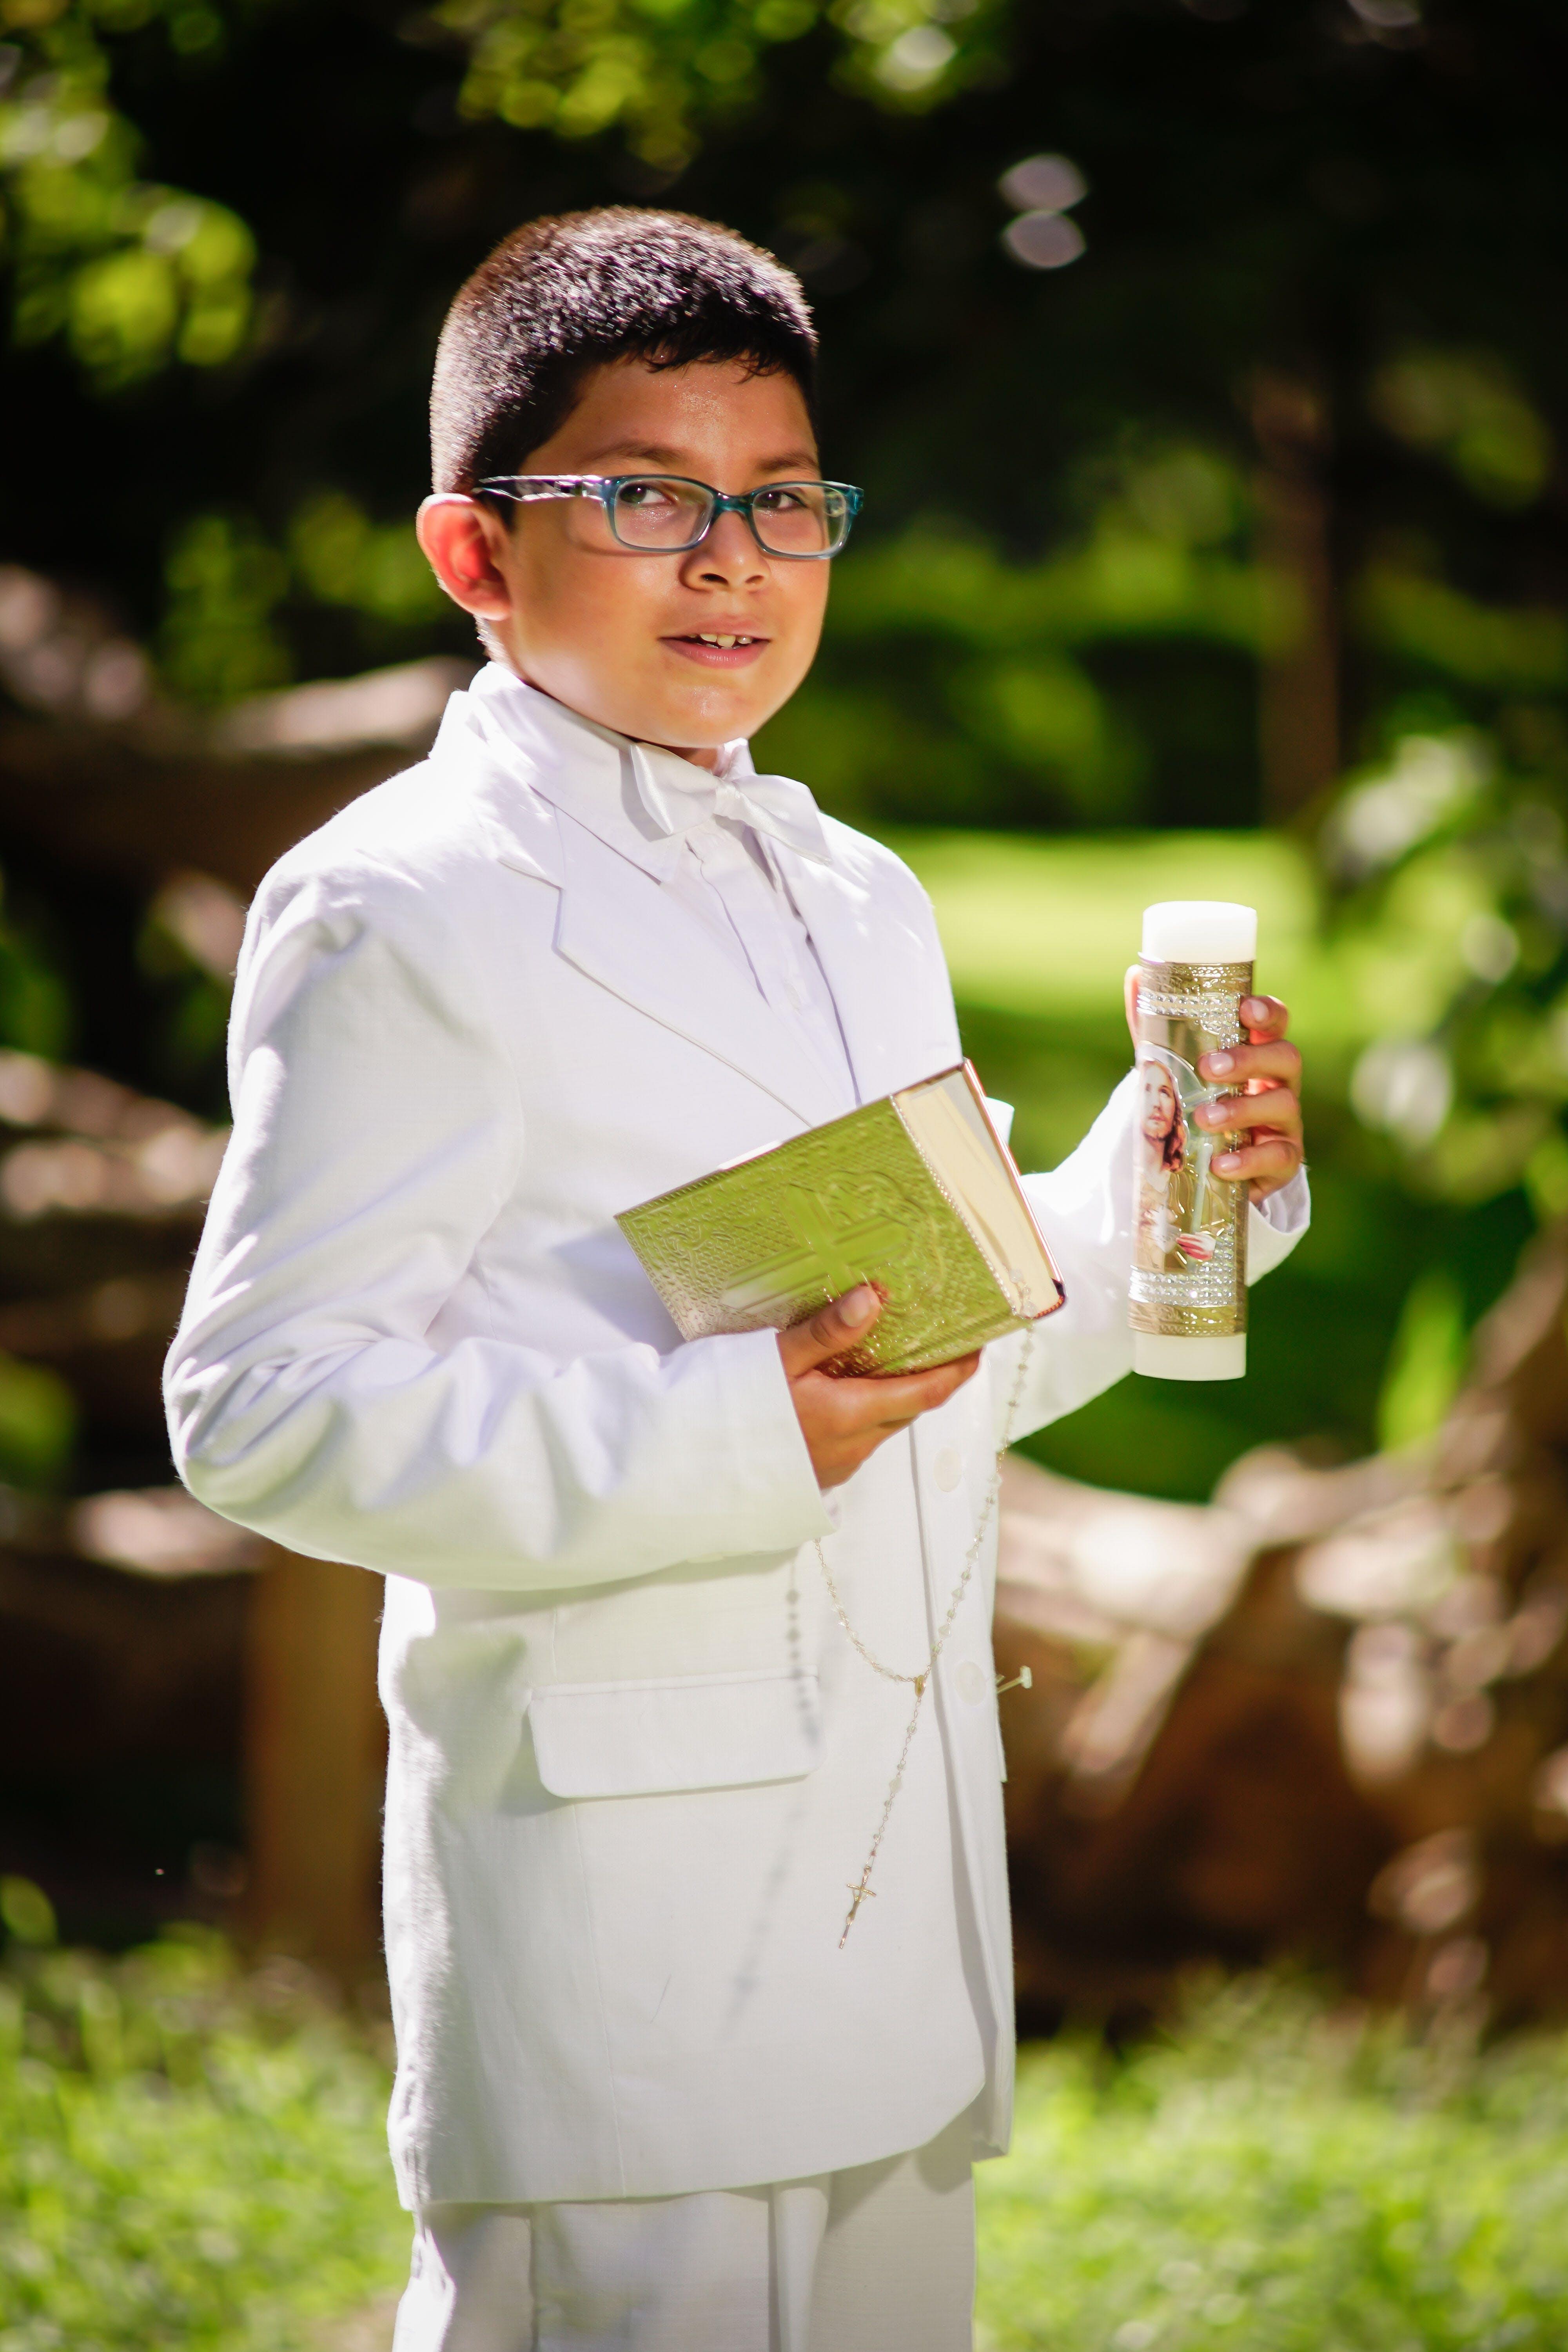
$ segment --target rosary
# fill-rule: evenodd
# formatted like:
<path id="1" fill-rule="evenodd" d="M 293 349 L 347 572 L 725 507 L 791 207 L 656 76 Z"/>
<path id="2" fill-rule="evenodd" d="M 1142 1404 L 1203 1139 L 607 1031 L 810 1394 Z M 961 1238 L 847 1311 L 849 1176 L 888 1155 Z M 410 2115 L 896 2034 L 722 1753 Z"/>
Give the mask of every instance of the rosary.
<path id="1" fill-rule="evenodd" d="M 838 1945 L 842 1950 L 863 1903 L 876 1893 L 869 1882 L 904 1776 L 931 1672 L 942 1653 L 978 1562 L 999 1497 L 1002 1459 L 1011 1441 L 1013 1424 L 1023 1393 L 1033 1352 L 1034 1328 L 1026 1331 L 1005 1417 L 1002 1441 L 986 1494 L 963 1566 L 923 1666 L 914 1674 L 897 1671 L 878 1659 L 857 1633 L 844 1607 L 820 1540 L 814 1540 L 814 1548 L 834 1612 L 849 1643 L 873 1672 L 885 1680 L 910 1687 L 915 1695 L 898 1759 L 858 1881 L 850 1885 L 851 1900 Z M 1028 1669 L 1018 1680 L 1029 1687 Z"/>

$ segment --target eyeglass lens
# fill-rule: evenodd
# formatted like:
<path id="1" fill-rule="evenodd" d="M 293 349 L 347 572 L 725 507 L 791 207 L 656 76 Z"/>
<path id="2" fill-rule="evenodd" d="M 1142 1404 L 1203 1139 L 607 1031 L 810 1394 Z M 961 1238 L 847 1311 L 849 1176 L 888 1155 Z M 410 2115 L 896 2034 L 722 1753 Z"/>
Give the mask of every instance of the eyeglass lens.
<path id="1" fill-rule="evenodd" d="M 707 529 L 713 512 L 713 498 L 701 485 L 673 478 L 647 477 L 623 480 L 617 485 L 611 519 L 616 536 L 625 546 L 674 552 L 697 544 Z M 848 502 L 835 486 L 810 482 L 771 485 L 753 494 L 750 509 L 756 536 L 765 551 L 784 556 L 815 556 L 831 552 L 843 543 L 848 526 Z"/>

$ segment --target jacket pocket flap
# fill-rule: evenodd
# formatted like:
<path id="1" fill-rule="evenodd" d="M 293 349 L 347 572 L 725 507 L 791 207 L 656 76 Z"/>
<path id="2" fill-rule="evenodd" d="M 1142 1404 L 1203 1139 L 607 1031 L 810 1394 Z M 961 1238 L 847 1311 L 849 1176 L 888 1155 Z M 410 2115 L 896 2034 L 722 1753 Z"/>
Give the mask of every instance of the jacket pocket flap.
<path id="1" fill-rule="evenodd" d="M 818 1767 L 825 1753 L 817 1675 L 769 1669 L 741 1675 L 535 1687 L 528 1703 L 536 1759 L 542 1785 L 553 1795 L 572 1799 L 643 1795 L 764 1783 L 803 1777 Z"/>

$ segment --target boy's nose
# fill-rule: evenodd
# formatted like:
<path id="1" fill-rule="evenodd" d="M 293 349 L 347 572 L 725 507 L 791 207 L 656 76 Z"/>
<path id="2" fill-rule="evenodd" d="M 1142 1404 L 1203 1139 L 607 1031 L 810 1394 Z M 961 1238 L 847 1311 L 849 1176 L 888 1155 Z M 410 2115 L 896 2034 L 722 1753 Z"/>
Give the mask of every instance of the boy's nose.
<path id="1" fill-rule="evenodd" d="M 703 541 L 687 555 L 683 567 L 690 580 L 731 584 L 763 575 L 767 561 L 744 518 L 731 511 L 719 514 Z"/>

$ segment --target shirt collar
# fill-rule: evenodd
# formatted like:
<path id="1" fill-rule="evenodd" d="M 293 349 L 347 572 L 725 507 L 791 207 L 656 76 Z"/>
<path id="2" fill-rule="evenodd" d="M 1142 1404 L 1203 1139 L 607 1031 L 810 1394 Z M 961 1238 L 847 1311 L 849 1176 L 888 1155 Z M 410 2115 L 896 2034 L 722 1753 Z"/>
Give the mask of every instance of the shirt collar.
<path id="1" fill-rule="evenodd" d="M 530 782 L 552 803 L 578 821 L 607 845 L 662 881 L 675 870 L 682 853 L 681 836 L 667 833 L 643 803 L 630 739 L 601 726 L 521 679 L 507 666 L 492 661 L 477 676 L 468 691 L 480 730 L 510 768 L 519 751 L 527 759 Z M 722 747 L 715 773 L 716 780 L 737 782 L 756 773 L 747 740 L 739 738 Z M 678 758 L 658 747 L 640 746 L 657 762 Z"/>

